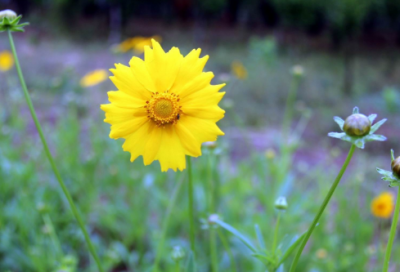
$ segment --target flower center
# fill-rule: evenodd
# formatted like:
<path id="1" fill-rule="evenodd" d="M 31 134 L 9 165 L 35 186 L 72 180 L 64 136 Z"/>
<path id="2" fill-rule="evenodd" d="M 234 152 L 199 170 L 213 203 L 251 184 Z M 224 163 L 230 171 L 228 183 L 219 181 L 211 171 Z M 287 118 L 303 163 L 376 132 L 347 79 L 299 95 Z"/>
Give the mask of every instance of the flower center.
<path id="1" fill-rule="evenodd" d="M 143 107 L 147 108 L 148 118 L 153 120 L 159 126 L 176 123 L 177 120 L 179 120 L 180 112 L 180 108 L 179 103 L 180 99 L 179 96 L 173 93 L 169 93 L 169 91 L 166 91 L 162 93 L 157 92 L 152 94 L 152 98 L 148 101 L 146 101 L 146 105 Z"/>

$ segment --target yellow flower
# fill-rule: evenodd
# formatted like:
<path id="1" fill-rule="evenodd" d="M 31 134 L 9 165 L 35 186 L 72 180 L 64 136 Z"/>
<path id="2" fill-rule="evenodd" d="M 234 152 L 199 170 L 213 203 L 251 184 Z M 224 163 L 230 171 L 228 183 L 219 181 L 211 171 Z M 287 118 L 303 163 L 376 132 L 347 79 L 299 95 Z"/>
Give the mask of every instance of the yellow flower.
<path id="1" fill-rule="evenodd" d="M 142 154 L 145 165 L 149 165 L 155 160 L 159 160 L 162 172 L 172 169 L 184 170 L 186 166 L 185 155 L 196 157 L 201 155 L 201 143 L 209 141 L 215 141 L 218 135 L 225 135 L 215 123 L 224 117 L 225 111 L 217 106 L 225 93 L 218 91 L 226 84 L 210 85 L 211 80 L 215 75 L 211 72 L 202 72 L 209 56 L 199 58 L 202 49 L 192 50 L 185 58 L 181 55 L 179 49 L 174 47 L 166 54 L 157 41 L 152 40 L 153 50 L 149 46 L 145 46 L 144 60 L 134 56 L 129 63 L 130 67 L 119 64 L 115 64 L 116 68 L 111 70 L 114 75 L 110 78 L 118 89 L 107 93 L 111 104 L 101 105 L 101 109 L 107 113 L 104 121 L 111 124 L 110 139 L 124 138 L 123 150 L 131 152 L 131 162 Z"/>
<path id="2" fill-rule="evenodd" d="M 144 47 L 147 46 L 151 46 L 152 44 L 151 40 L 153 39 L 159 42 L 163 39 L 159 36 L 147 37 L 138 36 L 131 38 L 127 39 L 121 43 L 117 46 L 117 51 L 119 51 L 123 53 L 130 51 L 128 50 L 133 50 L 135 54 L 140 54 L 144 52 Z"/>
<path id="3" fill-rule="evenodd" d="M 393 211 L 394 207 L 394 198 L 392 194 L 388 192 L 383 192 L 378 196 L 374 198 L 371 204 L 371 211 L 374 216 L 382 218 L 389 218 L 391 215 Z"/>
<path id="4" fill-rule="evenodd" d="M 238 61 L 234 61 L 233 63 L 232 61 L 231 68 L 232 72 L 235 76 L 236 77 L 241 80 L 247 79 L 247 76 L 248 74 L 246 69 L 242 63 Z"/>
<path id="5" fill-rule="evenodd" d="M 11 69 L 13 67 L 14 63 L 14 59 L 12 53 L 8 51 L 4 51 L 0 52 L 0 71 L 7 71 Z"/>
<path id="6" fill-rule="evenodd" d="M 318 259 L 324 259 L 328 256 L 328 252 L 323 248 L 321 248 L 316 251 L 316 255 Z"/>
<path id="7" fill-rule="evenodd" d="M 86 87 L 88 87 L 96 85 L 104 81 L 108 78 L 108 74 L 106 70 L 102 69 L 98 69 L 88 73 L 82 78 L 80 82 L 81 86 Z"/>
<path id="8" fill-rule="evenodd" d="M 275 151 L 273 150 L 275 149 L 270 148 L 268 149 L 267 149 L 265 153 L 265 157 L 270 160 L 274 159 L 276 155 Z"/>

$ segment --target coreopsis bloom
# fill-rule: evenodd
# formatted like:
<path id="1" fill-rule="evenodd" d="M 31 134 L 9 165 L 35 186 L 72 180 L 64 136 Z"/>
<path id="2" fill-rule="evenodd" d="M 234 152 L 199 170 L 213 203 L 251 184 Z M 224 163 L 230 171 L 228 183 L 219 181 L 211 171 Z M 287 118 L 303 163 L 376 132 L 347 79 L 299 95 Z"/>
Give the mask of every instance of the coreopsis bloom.
<path id="1" fill-rule="evenodd" d="M 90 87 L 98 84 L 106 80 L 108 76 L 108 72 L 106 70 L 102 69 L 98 69 L 88 73 L 83 77 L 82 78 L 80 82 L 81 86 L 86 87 Z"/>
<path id="2" fill-rule="evenodd" d="M 151 46 L 152 44 L 152 39 L 157 40 L 155 41 L 161 42 L 162 38 L 160 36 L 146 37 L 139 36 L 131 38 L 125 40 L 118 45 L 117 44 L 116 51 L 124 53 L 133 50 L 135 54 L 140 54 L 144 52 L 144 47 L 147 46 Z"/>
<path id="3" fill-rule="evenodd" d="M 385 193 L 382 193 L 378 196 L 374 198 L 371 204 L 371 210 L 372 214 L 376 217 L 385 218 L 389 218 L 391 215 L 393 211 L 394 207 L 394 198 L 392 194 L 388 192 L 383 192 Z"/>
<path id="4" fill-rule="evenodd" d="M 247 70 L 242 63 L 238 61 L 234 61 L 233 63 L 232 61 L 231 68 L 232 72 L 237 79 L 243 80 L 247 79 L 248 74 L 247 71 Z"/>
<path id="5" fill-rule="evenodd" d="M 196 157 L 201 155 L 201 143 L 209 141 L 215 141 L 219 135 L 225 135 L 215 123 L 223 118 L 225 112 L 217 105 L 225 93 L 218 91 L 226 84 L 210 85 L 211 80 L 215 75 L 211 72 L 202 72 L 209 56 L 199 58 L 201 49 L 193 50 L 183 58 L 178 48 L 174 47 L 166 53 L 157 41 L 152 40 L 153 50 L 149 46 L 145 46 L 144 60 L 134 56 L 129 63 L 130 67 L 119 64 L 115 64 L 116 68 L 110 71 L 115 75 L 110 78 L 119 91 L 109 91 L 108 96 L 111 104 L 101 105 L 101 109 L 105 112 L 106 117 L 104 121 L 111 124 L 110 139 L 124 138 L 123 150 L 131 152 L 131 162 L 141 155 L 145 165 L 149 165 L 155 160 L 159 160 L 162 171 L 173 170 L 183 170 L 186 166 L 185 155 Z"/>
<path id="6" fill-rule="evenodd" d="M 14 59 L 12 53 L 8 51 L 3 51 L 1 52 L 0 53 L 0 71 L 2 71 L 4 72 L 9 70 L 13 67 L 14 63 Z"/>

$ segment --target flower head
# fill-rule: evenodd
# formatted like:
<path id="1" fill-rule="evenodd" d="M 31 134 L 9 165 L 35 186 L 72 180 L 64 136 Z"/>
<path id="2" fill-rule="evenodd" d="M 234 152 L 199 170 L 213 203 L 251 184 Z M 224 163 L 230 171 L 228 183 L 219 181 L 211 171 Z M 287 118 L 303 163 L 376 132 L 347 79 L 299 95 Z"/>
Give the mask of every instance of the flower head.
<path id="1" fill-rule="evenodd" d="M 116 64 L 116 68 L 110 71 L 115 75 L 110 78 L 119 90 L 107 93 L 111 104 L 101 105 L 101 109 L 107 113 L 104 121 L 111 124 L 111 130 L 110 137 L 114 139 L 124 138 L 123 150 L 131 152 L 131 162 L 142 154 L 145 165 L 149 165 L 155 160 L 159 160 L 162 171 L 173 170 L 183 170 L 186 166 L 185 155 L 196 157 L 201 155 L 201 143 L 209 141 L 215 141 L 219 135 L 225 135 L 215 123 L 223 118 L 225 113 L 218 105 L 224 94 L 218 91 L 226 84 L 210 85 L 211 80 L 214 76 L 212 72 L 202 72 L 209 56 L 199 58 L 201 49 L 193 50 L 183 58 L 178 48 L 174 47 L 166 53 L 157 41 L 152 40 L 153 49 L 146 45 L 144 52 L 144 60 L 134 56 L 129 63 L 130 67 L 120 64 Z"/>
<path id="2" fill-rule="evenodd" d="M 88 87 L 96 85 L 104 81 L 108 78 L 108 74 L 106 70 L 102 69 L 98 69 L 88 73 L 81 79 L 80 83 L 82 87 Z"/>
<path id="3" fill-rule="evenodd" d="M 399 173 L 400 163 L 400 156 L 395 159 L 393 150 L 391 150 L 391 170 L 393 171 L 388 171 L 378 168 L 377 167 L 377 172 L 382 175 L 382 180 L 389 182 L 389 187 L 395 187 L 400 186 L 400 177 Z"/>
<path id="4" fill-rule="evenodd" d="M 19 22 L 22 17 L 21 14 L 19 17 L 14 11 L 7 9 L 8 10 L 4 10 L 0 11 L 0 32 L 2 32 L 8 30 L 15 32 L 23 32 L 24 30 L 24 26 L 26 26 L 30 23 L 25 23 L 19 24 Z"/>
<path id="5" fill-rule="evenodd" d="M 237 79 L 243 80 L 247 79 L 248 74 L 247 71 L 247 70 L 242 63 L 238 61 L 234 61 L 233 63 L 232 61 L 231 68 L 232 72 Z"/>
<path id="6" fill-rule="evenodd" d="M 127 39 L 122 42 L 116 47 L 116 51 L 124 53 L 133 50 L 135 54 L 140 54 L 144 52 L 144 47 L 147 46 L 151 46 L 152 44 L 152 39 L 157 40 L 155 41 L 161 42 L 162 38 L 159 36 L 147 37 L 138 36 L 131 38 Z"/>
<path id="7" fill-rule="evenodd" d="M 348 117 L 345 121 L 339 117 L 335 116 L 334 120 L 339 126 L 343 132 L 340 133 L 336 132 L 329 132 L 328 136 L 350 142 L 351 143 L 362 149 L 364 148 L 366 142 L 373 141 L 385 141 L 386 137 L 382 135 L 378 135 L 374 134 L 377 129 L 384 123 L 386 122 L 386 119 L 383 119 L 371 126 L 371 125 L 377 116 L 376 114 L 372 114 L 368 116 L 368 117 L 364 115 L 359 113 L 359 110 L 356 106 L 353 110 L 353 114 Z"/>
<path id="8" fill-rule="evenodd" d="M 12 53 L 8 51 L 4 51 L 0 52 L 0 71 L 7 71 L 11 69 L 13 67 L 14 63 L 14 59 Z"/>
<path id="9" fill-rule="evenodd" d="M 392 194 L 388 192 L 383 192 L 378 196 L 373 199 L 371 203 L 371 213 L 376 217 L 385 218 L 389 218 L 391 215 L 393 211 L 394 207 L 394 198 Z"/>

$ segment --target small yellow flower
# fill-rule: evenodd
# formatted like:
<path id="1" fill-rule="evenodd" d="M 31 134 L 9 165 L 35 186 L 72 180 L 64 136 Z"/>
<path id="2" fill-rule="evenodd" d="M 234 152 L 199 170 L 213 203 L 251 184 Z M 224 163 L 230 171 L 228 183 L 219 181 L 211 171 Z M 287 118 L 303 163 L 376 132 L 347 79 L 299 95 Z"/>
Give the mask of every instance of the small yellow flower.
<path id="1" fill-rule="evenodd" d="M 378 196 L 374 198 L 371 204 L 371 211 L 374 216 L 382 218 L 389 218 L 392 214 L 394 207 L 394 198 L 392 194 L 388 192 L 383 192 Z"/>
<path id="2" fill-rule="evenodd" d="M 1 52 L 0 53 L 0 71 L 2 71 L 4 72 L 9 70 L 13 67 L 14 63 L 14 59 L 12 53 L 8 51 L 3 51 Z"/>
<path id="3" fill-rule="evenodd" d="M 104 121 L 111 124 L 110 139 L 124 138 L 123 150 L 131 153 L 131 161 L 142 155 L 145 166 L 149 165 L 155 160 L 159 160 L 162 172 L 173 168 L 173 171 L 186 169 L 186 155 L 196 157 L 201 155 L 201 144 L 208 141 L 216 141 L 217 136 L 225 134 L 217 127 L 216 122 L 223 118 L 225 112 L 217 105 L 225 93 L 219 91 L 226 84 L 210 85 L 211 80 L 215 75 L 211 72 L 202 72 L 209 56 L 200 58 L 201 49 L 193 50 L 183 58 L 178 48 L 174 47 L 166 53 L 157 41 L 152 40 L 152 48 L 145 46 L 144 53 L 144 60 L 134 56 L 129 63 L 130 67 L 119 64 L 115 64 L 116 68 L 110 71 L 115 75 L 110 78 L 119 91 L 108 91 L 108 97 L 111 104 L 101 105 L 106 117 Z"/>
<path id="4" fill-rule="evenodd" d="M 266 150 L 265 153 L 265 157 L 270 160 L 274 159 L 276 155 L 275 151 L 273 150 L 275 149 L 270 148 Z"/>
<path id="5" fill-rule="evenodd" d="M 96 85 L 104 81 L 108 78 L 108 74 L 106 70 L 102 69 L 98 69 L 88 73 L 82 78 L 80 82 L 81 86 L 86 87 L 88 87 Z"/>
<path id="6" fill-rule="evenodd" d="M 116 51 L 118 51 L 124 53 L 133 50 L 135 54 L 140 54 L 144 52 L 144 47 L 147 46 L 151 46 L 152 44 L 151 40 L 153 39 L 159 42 L 163 39 L 159 36 L 147 37 L 138 36 L 131 38 L 127 39 L 121 43 L 117 46 Z"/>
<path id="7" fill-rule="evenodd" d="M 247 70 L 242 63 L 238 61 L 234 61 L 233 63 L 232 61 L 231 68 L 232 72 L 237 79 L 243 80 L 247 79 L 248 74 L 247 71 Z"/>
<path id="8" fill-rule="evenodd" d="M 323 248 L 321 248 L 316 251 L 316 255 L 318 259 L 324 259 L 328 256 L 328 252 Z"/>

